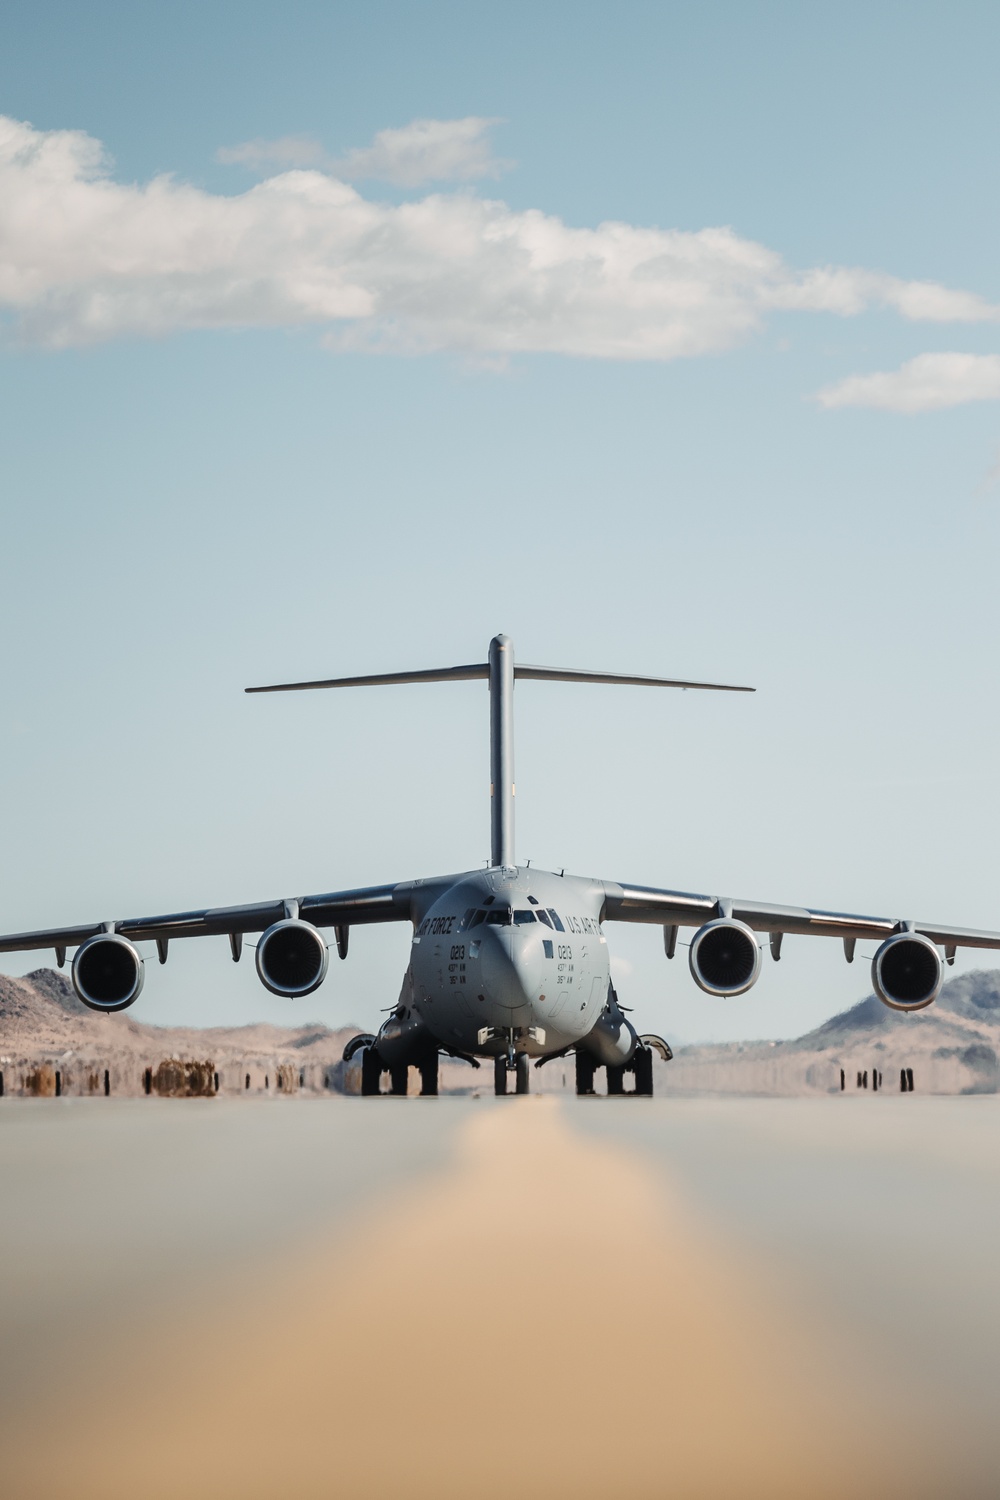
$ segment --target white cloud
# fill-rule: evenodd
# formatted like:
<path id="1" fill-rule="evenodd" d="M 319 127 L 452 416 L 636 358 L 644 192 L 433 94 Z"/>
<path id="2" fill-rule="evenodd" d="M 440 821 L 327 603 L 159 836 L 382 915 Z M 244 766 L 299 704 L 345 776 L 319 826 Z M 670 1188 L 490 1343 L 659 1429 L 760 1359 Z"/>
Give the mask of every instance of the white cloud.
<path id="1" fill-rule="evenodd" d="M 1000 356 L 956 353 L 927 353 L 909 360 L 897 370 L 852 376 L 819 392 L 817 399 L 825 408 L 864 407 L 908 413 L 942 409 L 974 401 L 1000 399 Z"/>
<path id="2" fill-rule="evenodd" d="M 327 159 L 325 149 L 314 138 L 302 136 L 287 136 L 272 140 L 255 139 L 236 146 L 219 148 L 214 155 L 220 163 L 243 165 L 256 169 L 272 169 L 276 167 L 322 167 Z"/>
<path id="3" fill-rule="evenodd" d="M 493 158 L 487 133 L 499 120 L 479 116 L 447 121 L 419 119 L 402 128 L 387 128 L 377 133 L 369 147 L 354 150 L 329 164 L 330 172 L 347 180 L 380 180 L 406 187 L 413 187 L 432 181 L 471 181 L 500 175 L 510 164 Z"/>
<path id="4" fill-rule="evenodd" d="M 783 293 L 779 305 L 791 310 L 807 310 L 814 306 L 846 316 L 856 315 L 871 306 L 881 306 L 894 311 L 910 321 L 941 322 L 977 322 L 998 320 L 1000 311 L 978 295 L 923 281 L 903 281 L 888 275 L 859 268 L 823 267 L 804 274 Z"/>
<path id="5" fill-rule="evenodd" d="M 521 211 L 459 191 L 395 205 L 368 200 L 348 183 L 319 170 L 285 170 L 234 196 L 215 195 L 163 176 L 141 185 L 113 180 L 99 144 L 81 132 L 44 132 L 0 116 L 0 307 L 19 338 L 53 346 L 206 327 L 321 325 L 333 347 L 457 351 L 482 358 L 532 351 L 589 357 L 664 360 L 725 350 L 753 333 L 774 310 L 809 310 L 852 316 L 872 307 L 888 307 L 911 319 L 994 320 L 999 311 L 971 294 L 858 269 L 830 267 L 798 272 L 773 251 L 721 227 L 691 232 L 637 227 L 616 221 L 579 229 L 539 210 Z"/>
<path id="6" fill-rule="evenodd" d="M 319 143 L 311 137 L 284 137 L 271 141 L 259 139 L 216 151 L 218 161 L 266 170 L 278 167 L 317 167 L 344 181 L 379 180 L 410 188 L 437 181 L 473 181 L 497 176 L 511 164 L 493 157 L 487 132 L 500 120 L 480 117 L 467 117 L 455 120 L 418 119 L 401 128 L 388 128 L 377 133 L 369 147 L 354 149 L 338 159 L 329 157 Z"/>

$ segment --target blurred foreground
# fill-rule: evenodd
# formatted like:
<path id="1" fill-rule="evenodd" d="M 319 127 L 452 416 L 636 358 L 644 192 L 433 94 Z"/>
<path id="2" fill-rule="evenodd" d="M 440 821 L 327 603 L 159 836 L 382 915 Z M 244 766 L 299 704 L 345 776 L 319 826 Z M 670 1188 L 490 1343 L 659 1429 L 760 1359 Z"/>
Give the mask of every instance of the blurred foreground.
<path id="1" fill-rule="evenodd" d="M 992 1399 L 1000 1374 L 1000 1099 L 885 1095 L 806 1100 L 347 1100 L 25 1100 L 0 1102 L 0 1339 L 0 1474 L 13 1497 L 342 1496 L 671 1496 L 984 1495 L 1000 1490 L 1000 1444 Z"/>

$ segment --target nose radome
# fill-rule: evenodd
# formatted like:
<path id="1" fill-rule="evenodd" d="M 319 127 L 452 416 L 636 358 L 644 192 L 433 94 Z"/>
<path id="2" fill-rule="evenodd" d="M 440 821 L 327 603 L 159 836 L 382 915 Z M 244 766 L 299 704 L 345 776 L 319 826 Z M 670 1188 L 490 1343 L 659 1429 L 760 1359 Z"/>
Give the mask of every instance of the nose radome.
<path id="1" fill-rule="evenodd" d="M 517 928 L 490 926 L 485 929 L 481 944 L 480 956 L 482 979 L 492 999 L 512 1011 L 532 1002 L 537 985 L 537 959 L 532 946 Z"/>

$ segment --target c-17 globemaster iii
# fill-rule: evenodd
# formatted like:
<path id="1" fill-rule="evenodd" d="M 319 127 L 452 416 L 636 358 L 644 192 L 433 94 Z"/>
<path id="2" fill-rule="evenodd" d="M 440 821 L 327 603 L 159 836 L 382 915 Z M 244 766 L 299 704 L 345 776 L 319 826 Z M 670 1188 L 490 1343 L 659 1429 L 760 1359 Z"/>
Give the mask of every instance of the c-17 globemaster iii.
<path id="1" fill-rule="evenodd" d="M 327 974 L 329 949 L 320 929 L 332 929 L 340 958 L 346 958 L 351 925 L 397 921 L 412 924 L 411 953 L 398 1003 L 377 1034 L 352 1038 L 344 1057 L 360 1060 L 362 1094 L 378 1094 L 386 1072 L 393 1093 L 406 1093 L 410 1066 L 419 1069 L 423 1094 L 436 1094 L 439 1055 L 493 1060 L 496 1093 L 506 1093 L 511 1073 L 518 1093 L 528 1092 L 530 1065 L 574 1053 L 577 1093 L 593 1093 L 595 1071 L 604 1067 L 609 1093 L 623 1093 L 630 1074 L 635 1095 L 652 1094 L 654 1053 L 670 1058 L 668 1045 L 652 1034 L 639 1034 L 623 1012 L 611 980 L 605 925 L 616 920 L 661 925 L 667 958 L 674 956 L 681 927 L 696 928 L 688 949 L 689 971 L 702 990 L 714 996 L 739 996 L 756 982 L 762 965 L 758 934 L 767 934 L 772 958 L 779 959 L 784 933 L 840 937 L 849 963 L 859 938 L 881 940 L 872 963 L 872 987 L 886 1005 L 905 1012 L 931 1005 L 958 947 L 1000 948 L 1000 934 L 907 920 L 836 913 L 557 874 L 516 865 L 514 850 L 513 696 L 515 680 L 549 680 L 741 692 L 753 689 L 719 684 L 521 665 L 507 636 L 497 635 L 483 663 L 448 668 L 282 684 L 247 689 L 247 693 L 486 679 L 490 692 L 491 856 L 488 868 L 380 886 L 153 917 L 101 922 L 0 937 L 0 953 L 53 948 L 60 967 L 73 947 L 72 982 L 81 1001 L 96 1011 L 115 1012 L 131 1006 L 143 988 L 144 960 L 136 943 L 154 941 L 163 964 L 171 939 L 228 935 L 233 959 L 239 961 L 244 934 L 258 934 L 255 965 L 261 982 L 275 995 L 298 998 L 316 990 Z"/>

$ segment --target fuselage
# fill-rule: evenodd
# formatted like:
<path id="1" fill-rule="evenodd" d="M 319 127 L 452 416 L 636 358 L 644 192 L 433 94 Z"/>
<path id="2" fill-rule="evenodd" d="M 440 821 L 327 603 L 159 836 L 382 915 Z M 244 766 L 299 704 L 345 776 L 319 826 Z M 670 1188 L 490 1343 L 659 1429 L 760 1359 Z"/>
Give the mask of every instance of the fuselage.
<path id="1" fill-rule="evenodd" d="M 462 874 L 434 900 L 415 928 L 397 1019 L 421 1023 L 444 1048 L 473 1055 L 496 1056 L 512 1046 L 537 1058 L 564 1049 L 589 1034 L 608 1003 L 610 988 L 608 947 L 600 925 L 605 889 L 597 882 L 526 868 L 499 868 Z"/>

